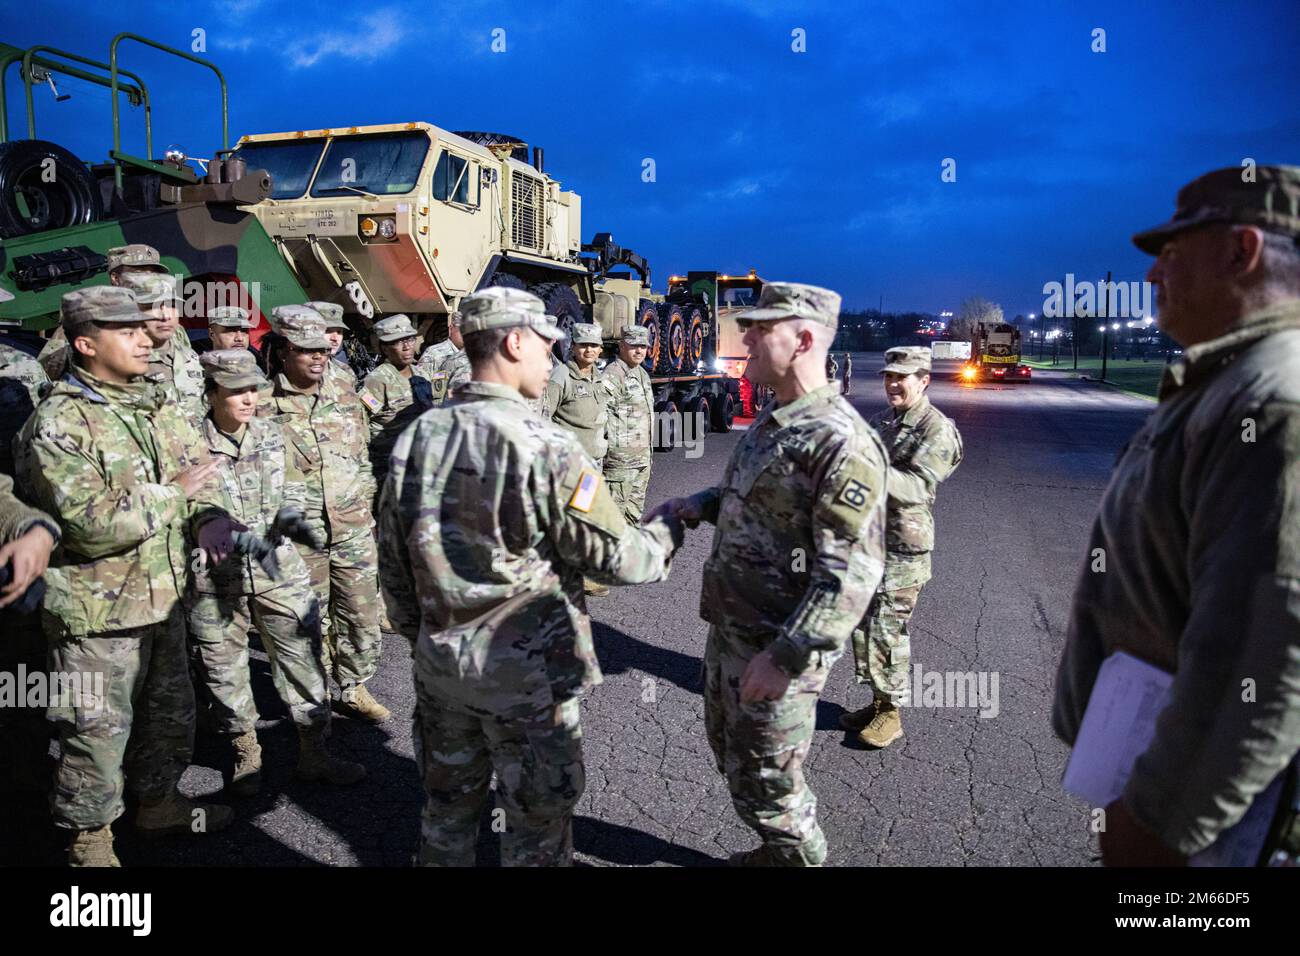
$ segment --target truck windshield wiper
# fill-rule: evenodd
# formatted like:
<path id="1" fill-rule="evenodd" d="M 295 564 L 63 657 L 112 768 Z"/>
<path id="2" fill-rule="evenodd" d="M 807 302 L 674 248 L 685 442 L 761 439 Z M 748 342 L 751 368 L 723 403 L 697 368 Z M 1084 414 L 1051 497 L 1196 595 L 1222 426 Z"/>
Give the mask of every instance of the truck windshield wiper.
<path id="1" fill-rule="evenodd" d="M 327 187 L 332 190 L 346 190 L 351 191 L 373 201 L 379 201 L 380 197 L 357 187 L 344 184 L 340 184 L 333 187 Z"/>

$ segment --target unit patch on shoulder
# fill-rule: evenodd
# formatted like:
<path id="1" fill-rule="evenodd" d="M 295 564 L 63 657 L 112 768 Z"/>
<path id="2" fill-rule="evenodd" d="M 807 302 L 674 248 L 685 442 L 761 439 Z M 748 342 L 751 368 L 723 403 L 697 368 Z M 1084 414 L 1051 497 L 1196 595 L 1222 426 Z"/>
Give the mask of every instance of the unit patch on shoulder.
<path id="1" fill-rule="evenodd" d="M 856 478 L 850 477 L 846 482 L 837 499 L 855 510 L 862 510 L 868 503 L 870 499 L 870 487 Z"/>
<path id="2" fill-rule="evenodd" d="M 570 499 L 568 507 L 584 513 L 590 512 L 602 479 L 600 475 L 593 471 L 584 469 L 573 494 Z"/>

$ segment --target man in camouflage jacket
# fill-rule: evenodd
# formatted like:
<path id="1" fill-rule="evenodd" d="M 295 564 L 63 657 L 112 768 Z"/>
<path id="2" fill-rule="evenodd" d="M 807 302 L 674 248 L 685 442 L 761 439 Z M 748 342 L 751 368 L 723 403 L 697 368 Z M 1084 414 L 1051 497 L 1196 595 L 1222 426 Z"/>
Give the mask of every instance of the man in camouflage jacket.
<path id="1" fill-rule="evenodd" d="M 654 398 L 650 380 L 642 364 L 649 344 L 649 331 L 645 326 L 629 325 L 622 330 L 618 355 L 603 371 L 601 382 L 606 392 L 608 449 L 604 461 L 604 475 L 611 494 L 622 507 L 626 520 L 637 524 L 642 517 L 651 469 L 653 450 Z"/>

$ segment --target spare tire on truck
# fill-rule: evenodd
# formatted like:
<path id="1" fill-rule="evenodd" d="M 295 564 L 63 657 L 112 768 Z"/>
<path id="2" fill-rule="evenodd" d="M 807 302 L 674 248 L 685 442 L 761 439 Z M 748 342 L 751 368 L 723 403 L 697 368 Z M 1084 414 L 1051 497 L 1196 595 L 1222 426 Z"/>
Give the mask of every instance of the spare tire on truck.
<path id="1" fill-rule="evenodd" d="M 97 182 L 85 165 L 66 149 L 54 143 L 40 140 L 18 140 L 0 144 L 0 239 L 9 238 L 89 223 L 104 219 L 103 203 Z"/>

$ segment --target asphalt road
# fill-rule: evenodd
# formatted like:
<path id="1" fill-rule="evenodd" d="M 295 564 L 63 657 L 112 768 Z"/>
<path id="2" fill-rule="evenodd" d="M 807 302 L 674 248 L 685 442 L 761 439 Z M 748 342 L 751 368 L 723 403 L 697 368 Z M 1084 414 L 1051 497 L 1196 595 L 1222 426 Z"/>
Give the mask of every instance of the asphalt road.
<path id="1" fill-rule="evenodd" d="M 1089 525 L 1116 453 L 1153 406 L 1149 403 L 1046 371 L 1029 384 L 965 386 L 937 374 L 931 399 L 959 425 L 966 460 L 938 494 L 934 572 L 913 618 L 913 668 L 997 674 L 997 714 L 981 718 L 976 708 L 912 707 L 904 712 L 905 737 L 886 751 L 870 751 L 837 728 L 840 713 L 861 706 L 865 696 L 853 681 L 851 651 L 835 667 L 818 711 L 818 729 L 807 769 L 834 865 L 1089 865 L 1096 850 L 1084 804 L 1062 793 L 1059 782 L 1068 751 L 1049 730 L 1051 693 L 1074 579 L 1082 564 Z M 676 559 L 671 581 L 619 590 L 590 604 L 605 681 L 582 705 L 588 785 L 576 812 L 575 837 L 580 862 L 592 865 L 715 865 L 757 841 L 737 819 L 703 736 L 700 667 L 706 629 L 697 614 L 699 579 L 711 536 L 708 527 L 694 533 Z M 366 782 L 342 791 L 298 784 L 291 776 L 297 744 L 259 651 L 253 664 L 267 769 L 263 796 L 233 802 L 239 819 L 226 833 L 148 843 L 137 840 L 123 820 L 116 828 L 123 864 L 406 865 L 416 842 L 422 797 L 412 757 L 410 718 L 414 701 L 406 642 L 387 641 L 380 673 L 370 686 L 395 714 L 381 729 L 336 719 L 334 746 L 371 769 Z M 707 436 L 699 458 L 678 450 L 656 456 L 648 504 L 697 490 L 718 479 L 740 433 Z M 855 355 L 852 403 L 866 416 L 883 406 L 878 355 Z M 202 737 L 183 789 L 197 795 L 219 791 L 223 752 Z M 480 843 L 481 862 L 496 862 L 491 834 Z"/>

